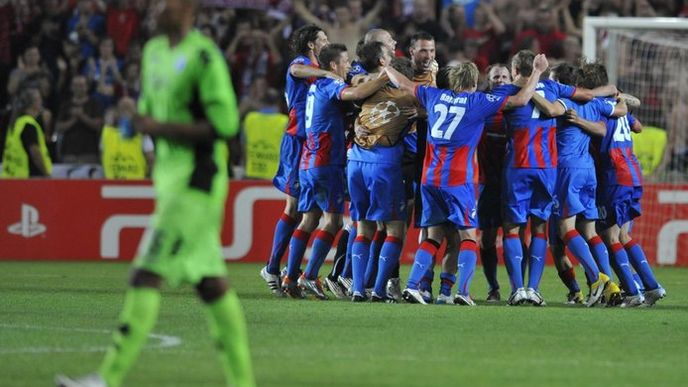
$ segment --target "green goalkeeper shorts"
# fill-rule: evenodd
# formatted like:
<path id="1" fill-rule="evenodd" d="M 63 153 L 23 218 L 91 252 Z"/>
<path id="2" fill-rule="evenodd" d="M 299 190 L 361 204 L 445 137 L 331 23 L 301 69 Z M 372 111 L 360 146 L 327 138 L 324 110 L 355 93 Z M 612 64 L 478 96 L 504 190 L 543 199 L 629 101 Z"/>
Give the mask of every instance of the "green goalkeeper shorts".
<path id="1" fill-rule="evenodd" d="M 172 193 L 159 194 L 152 222 L 152 231 L 134 262 L 134 268 L 150 271 L 161 276 L 173 287 L 183 283 L 198 284 L 203 277 L 224 277 L 228 274 L 222 252 L 221 235 L 224 212 L 225 195 L 212 195 L 202 191 L 193 189 L 186 189 Z"/>

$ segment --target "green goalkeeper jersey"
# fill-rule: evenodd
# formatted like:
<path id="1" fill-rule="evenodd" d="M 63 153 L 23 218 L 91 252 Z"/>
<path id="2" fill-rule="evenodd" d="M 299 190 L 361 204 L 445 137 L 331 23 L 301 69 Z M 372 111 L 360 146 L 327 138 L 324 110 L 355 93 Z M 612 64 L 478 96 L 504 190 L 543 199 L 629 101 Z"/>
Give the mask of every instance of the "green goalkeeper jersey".
<path id="1" fill-rule="evenodd" d="M 161 137 L 155 139 L 156 155 L 153 177 L 158 197 L 187 188 L 194 188 L 211 193 L 217 188 L 221 191 L 227 190 L 214 185 L 227 184 L 227 170 L 228 150 L 225 140 L 237 134 L 239 119 L 235 96 L 224 57 L 214 43 L 197 30 L 191 30 L 176 46 L 171 47 L 167 36 L 157 36 L 146 43 L 143 53 L 141 75 L 141 95 L 139 101 L 139 112 L 161 122 L 188 123 L 206 120 L 214 127 L 216 139 L 203 143 L 178 140 Z"/>

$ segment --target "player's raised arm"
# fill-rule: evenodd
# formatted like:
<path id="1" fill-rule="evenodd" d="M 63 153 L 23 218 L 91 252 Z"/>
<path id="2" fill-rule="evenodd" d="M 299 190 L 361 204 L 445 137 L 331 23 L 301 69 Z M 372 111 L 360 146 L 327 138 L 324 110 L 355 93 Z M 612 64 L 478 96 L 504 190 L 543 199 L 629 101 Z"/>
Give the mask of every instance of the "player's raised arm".
<path id="1" fill-rule="evenodd" d="M 570 109 L 565 111 L 565 119 L 571 124 L 576 126 L 580 128 L 584 131 L 591 135 L 602 137 L 606 135 L 607 130 L 606 125 L 602 122 L 596 122 L 590 121 L 580 117 L 574 109 Z"/>
<path id="2" fill-rule="evenodd" d="M 549 101 L 545 98 L 539 94 L 535 93 L 532 100 L 538 109 L 548 117 L 557 117 L 562 115 L 566 112 L 565 106 L 561 102 L 557 101 L 553 103 Z"/>
<path id="3" fill-rule="evenodd" d="M 414 82 L 410 80 L 405 76 L 395 69 L 388 65 L 385 69 L 390 81 L 396 86 L 401 89 L 413 95 L 415 94 L 415 87 L 420 84 Z"/>
<path id="4" fill-rule="evenodd" d="M 365 82 L 353 87 L 348 87 L 341 92 L 340 99 L 344 101 L 351 101 L 360 100 L 366 98 L 374 93 L 384 86 L 389 80 L 387 73 L 381 72 L 379 77 L 371 81 Z"/>
<path id="5" fill-rule="evenodd" d="M 628 107 L 625 100 L 626 99 L 620 98 L 617 99 L 617 103 L 614 107 L 614 110 L 612 114 L 613 117 L 620 117 L 625 116 L 628 112 Z"/>
<path id="6" fill-rule="evenodd" d="M 527 82 L 516 95 L 508 97 L 503 110 L 506 110 L 517 107 L 524 106 L 529 102 L 535 93 L 535 89 L 542 73 L 547 70 L 549 65 L 545 55 L 543 54 L 537 54 L 533 61 L 533 70 Z"/>

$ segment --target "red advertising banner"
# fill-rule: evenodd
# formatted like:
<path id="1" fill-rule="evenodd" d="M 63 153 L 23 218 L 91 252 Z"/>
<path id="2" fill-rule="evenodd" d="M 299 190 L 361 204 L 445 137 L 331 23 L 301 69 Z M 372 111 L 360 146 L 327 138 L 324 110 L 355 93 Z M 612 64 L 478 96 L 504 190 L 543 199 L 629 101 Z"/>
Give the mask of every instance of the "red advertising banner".
<path id="1" fill-rule="evenodd" d="M 131 260 L 135 255 L 144 234 L 154 207 L 154 191 L 149 181 L 125 182 L 98 180 L 0 180 L 0 260 Z M 225 259 L 234 261 L 263 262 L 269 257 L 275 223 L 284 206 L 283 194 L 264 181 L 232 181 L 227 203 L 223 241 Z M 658 264 L 688 266 L 688 185 L 646 185 L 643 201 L 643 215 L 633 226 L 632 235 L 644 248 L 649 259 Z M 411 229 L 407 238 L 402 257 L 404 262 L 412 261 L 418 242 L 418 230 Z"/>

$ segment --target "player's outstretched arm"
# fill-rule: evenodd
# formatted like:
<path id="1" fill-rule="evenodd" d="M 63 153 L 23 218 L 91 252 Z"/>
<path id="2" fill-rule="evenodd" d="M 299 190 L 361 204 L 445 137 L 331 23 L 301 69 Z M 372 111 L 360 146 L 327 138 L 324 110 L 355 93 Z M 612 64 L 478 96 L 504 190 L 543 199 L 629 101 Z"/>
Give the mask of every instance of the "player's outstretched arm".
<path id="1" fill-rule="evenodd" d="M 548 69 L 548 62 L 544 54 L 537 54 L 533 61 L 533 70 L 526 84 L 516 95 L 508 97 L 503 110 L 506 110 L 517 107 L 525 106 L 531 99 L 535 93 L 535 89 L 542 73 Z"/>
<path id="2" fill-rule="evenodd" d="M 571 124 L 581 128 L 584 131 L 591 135 L 602 137 L 606 135 L 607 130 L 606 125 L 602 122 L 595 122 L 584 119 L 578 116 L 576 110 L 570 109 L 565 112 L 565 119 Z"/>
<path id="3" fill-rule="evenodd" d="M 289 67 L 289 71 L 291 75 L 297 78 L 308 78 L 312 77 L 321 78 L 329 78 L 338 80 L 343 81 L 341 77 L 331 72 L 308 65 L 298 64 L 293 64 Z"/>
<path id="4" fill-rule="evenodd" d="M 410 80 L 405 76 L 391 66 L 386 66 L 385 70 L 391 82 L 400 89 L 409 93 L 415 96 L 415 88 L 418 84 Z"/>
<path id="5" fill-rule="evenodd" d="M 615 85 L 606 85 L 593 89 L 589 89 L 585 88 L 577 87 L 575 93 L 575 94 L 570 98 L 578 102 L 587 102 L 591 100 L 596 97 L 600 97 L 613 96 L 617 94 L 618 90 Z"/>
<path id="6" fill-rule="evenodd" d="M 558 101 L 553 102 L 555 103 L 550 102 L 545 98 L 539 94 L 535 93 L 532 100 L 538 109 L 545 115 L 549 117 L 556 117 L 560 116 L 564 114 L 566 110 L 564 106 Z"/>
<path id="7" fill-rule="evenodd" d="M 629 108 L 636 108 L 640 107 L 641 103 L 641 101 L 637 97 L 630 94 L 624 93 L 619 93 L 619 98 L 623 99 L 626 103 Z"/>
<path id="8" fill-rule="evenodd" d="M 346 101 L 352 101 L 364 99 L 371 95 L 377 91 L 385 85 L 389 80 L 387 73 L 381 72 L 379 77 L 374 80 L 362 83 L 354 87 L 348 87 L 342 91 L 340 96 L 341 100 Z"/>

